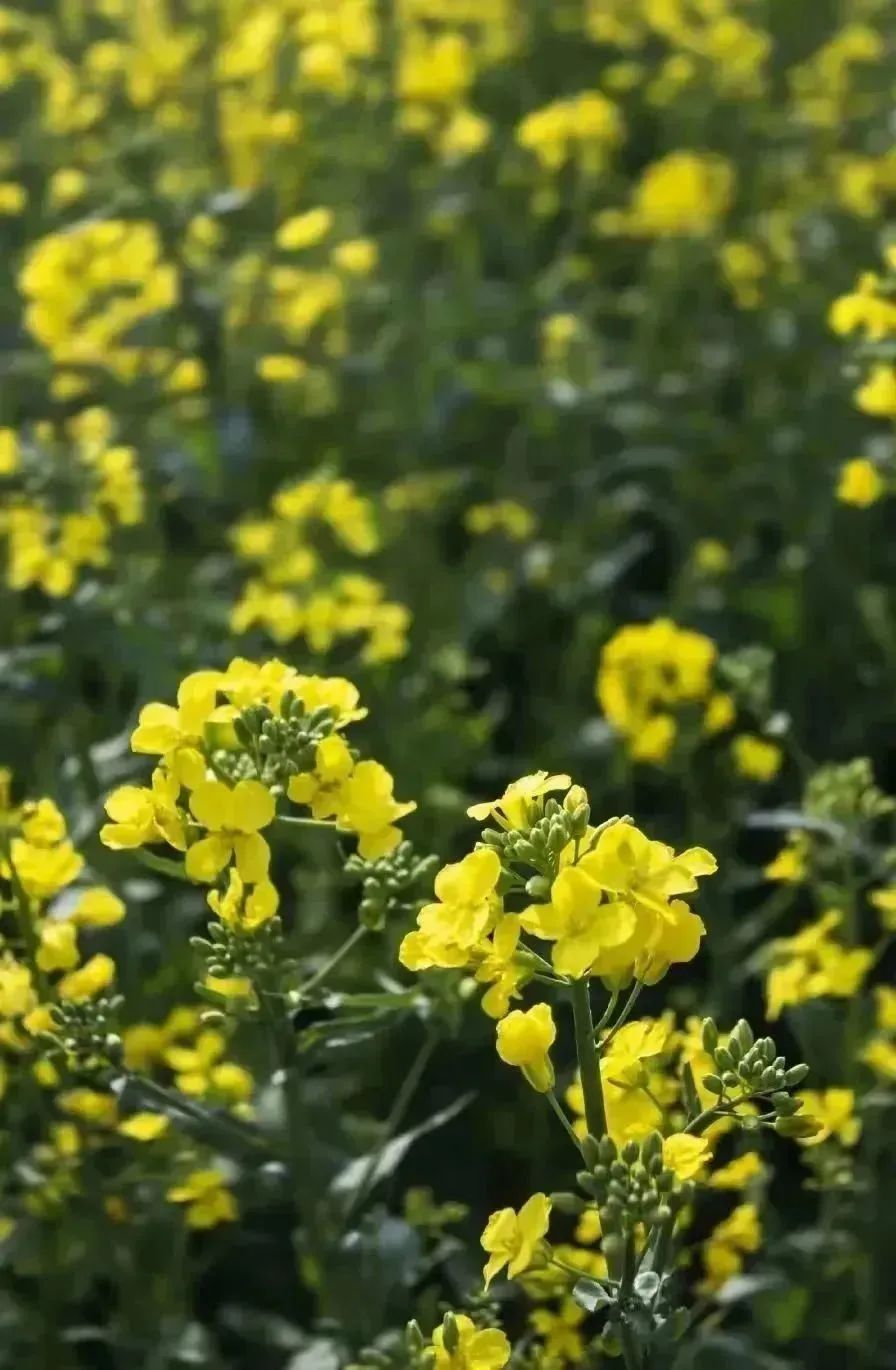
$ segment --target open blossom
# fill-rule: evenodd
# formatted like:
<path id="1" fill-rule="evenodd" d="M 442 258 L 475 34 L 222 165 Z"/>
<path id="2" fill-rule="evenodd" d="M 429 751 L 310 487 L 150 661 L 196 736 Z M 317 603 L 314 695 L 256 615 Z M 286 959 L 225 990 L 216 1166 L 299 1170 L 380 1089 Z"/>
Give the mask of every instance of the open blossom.
<path id="1" fill-rule="evenodd" d="M 435 892 L 438 902 L 425 905 L 417 919 L 418 931 L 409 933 L 403 940 L 399 954 L 401 962 L 411 970 L 420 970 L 435 966 L 457 967 L 469 964 L 472 951 L 495 926 L 501 909 L 500 901 L 495 892 L 501 869 L 499 857 L 492 848 L 479 848 L 459 862 L 445 866 L 435 878 Z"/>
<path id="2" fill-rule="evenodd" d="M 532 1263 L 537 1247 L 547 1232 L 552 1204 L 544 1193 L 536 1193 L 516 1212 L 509 1207 L 492 1214 L 482 1235 L 481 1244 L 489 1256 L 484 1271 L 485 1288 L 506 1265 L 509 1278 L 513 1278 L 527 1269 Z"/>

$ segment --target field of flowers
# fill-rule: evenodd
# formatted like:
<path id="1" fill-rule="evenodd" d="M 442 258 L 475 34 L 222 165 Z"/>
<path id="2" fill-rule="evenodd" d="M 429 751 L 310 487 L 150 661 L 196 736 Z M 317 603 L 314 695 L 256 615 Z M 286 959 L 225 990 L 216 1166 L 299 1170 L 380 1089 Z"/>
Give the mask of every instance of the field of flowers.
<path id="1" fill-rule="evenodd" d="M 17 0 L 0 18 L 0 1370 L 427 1370 L 881 1370 L 896 1365 L 896 541 L 896 7 L 885 0 Z"/>

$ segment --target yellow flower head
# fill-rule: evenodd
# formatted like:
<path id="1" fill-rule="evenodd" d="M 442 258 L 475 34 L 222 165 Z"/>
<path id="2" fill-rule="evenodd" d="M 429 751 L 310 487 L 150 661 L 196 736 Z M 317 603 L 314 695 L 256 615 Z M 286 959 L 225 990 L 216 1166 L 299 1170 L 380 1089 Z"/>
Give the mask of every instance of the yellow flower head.
<path id="1" fill-rule="evenodd" d="M 247 882 L 256 883 L 265 880 L 271 851 L 259 831 L 273 821 L 276 809 L 274 798 L 264 785 L 254 780 L 240 780 L 232 789 L 220 780 L 202 781 L 190 795 L 190 810 L 196 820 L 210 835 L 189 846 L 186 857 L 186 872 L 193 880 L 210 884 L 234 858 L 239 875 Z"/>
<path id="2" fill-rule="evenodd" d="M 489 1258 L 484 1269 L 485 1288 L 488 1289 L 493 1278 L 507 1265 L 508 1278 L 514 1278 L 532 1264 L 538 1246 L 548 1230 L 551 1207 L 550 1201 L 544 1193 L 537 1193 L 530 1198 L 517 1213 L 510 1207 L 492 1214 L 482 1235 L 481 1244 Z"/>
<path id="3" fill-rule="evenodd" d="M 855 1116 L 855 1092 L 846 1088 L 833 1088 L 824 1091 L 804 1090 L 795 1095 L 803 1104 L 803 1115 L 820 1124 L 820 1130 L 811 1137 L 800 1139 L 803 1146 L 816 1146 L 834 1136 L 845 1148 L 856 1145 L 861 1133 L 861 1120 Z"/>
<path id="4" fill-rule="evenodd" d="M 402 942 L 399 955 L 402 964 L 415 971 L 437 966 L 448 968 L 469 964 L 472 951 L 496 925 L 501 909 L 495 890 L 501 871 L 500 859 L 492 847 L 482 847 L 469 854 L 462 861 L 444 866 L 435 879 L 435 892 L 438 902 L 424 906 L 417 918 L 417 931 L 409 933 Z"/>
<path id="5" fill-rule="evenodd" d="M 544 1093 L 553 1088 L 554 1074 L 549 1053 L 556 1036 L 556 1030 L 550 1005 L 540 1002 L 526 1011 L 514 1010 L 497 1024 L 497 1053 L 505 1063 L 522 1069 L 529 1083 L 538 1091 Z"/>
<path id="6" fill-rule="evenodd" d="M 279 896 L 275 886 L 269 880 L 262 881 L 247 891 L 237 869 L 231 867 L 226 891 L 211 891 L 207 897 L 209 906 L 223 924 L 236 931 L 252 932 L 271 920 L 276 913 L 279 903 Z"/>
<path id="7" fill-rule="evenodd" d="M 686 1181 L 695 1178 L 707 1167 L 711 1156 L 710 1144 L 705 1137 L 699 1137 L 684 1133 L 676 1133 L 664 1138 L 662 1154 L 664 1167 L 673 1171 L 679 1180 Z"/>
<path id="8" fill-rule="evenodd" d="M 197 1229 L 209 1229 L 223 1222 L 235 1221 L 238 1215 L 236 1200 L 227 1185 L 226 1178 L 220 1171 L 211 1168 L 195 1170 L 186 1175 L 182 1182 L 169 1188 L 166 1196 L 171 1202 L 185 1205 L 187 1226 Z"/>
<path id="9" fill-rule="evenodd" d="M 71 971 L 60 980 L 56 988 L 60 1000 L 69 1000 L 75 1002 L 83 1002 L 94 998 L 110 986 L 115 977 L 116 970 L 114 961 L 109 956 L 100 953 L 93 956 L 79 968 Z"/>
<path id="10" fill-rule="evenodd" d="M 848 461 L 841 466 L 836 492 L 837 499 L 842 503 L 859 508 L 866 508 L 881 499 L 887 488 L 886 483 L 878 467 L 867 458 L 855 458 Z"/>
<path id="11" fill-rule="evenodd" d="M 444 1325 L 437 1327 L 433 1333 L 432 1344 L 435 1370 L 502 1370 L 510 1358 L 511 1348 L 505 1334 L 498 1329 L 478 1328 L 467 1315 L 458 1314 L 453 1319 L 457 1342 L 451 1347 L 447 1342 Z"/>
<path id="12" fill-rule="evenodd" d="M 568 789 L 571 783 L 570 776 L 561 774 L 550 774 L 544 771 L 540 771 L 512 782 L 498 799 L 471 806 L 467 811 L 467 815 L 481 823 L 493 817 L 504 830 L 526 828 L 540 816 L 538 801 L 551 792 Z"/>

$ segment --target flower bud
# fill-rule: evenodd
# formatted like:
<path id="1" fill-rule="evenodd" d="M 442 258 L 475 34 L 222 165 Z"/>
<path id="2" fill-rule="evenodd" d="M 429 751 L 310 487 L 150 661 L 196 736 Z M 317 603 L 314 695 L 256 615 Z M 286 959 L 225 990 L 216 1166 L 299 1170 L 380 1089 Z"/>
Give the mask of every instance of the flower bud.
<path id="1" fill-rule="evenodd" d="M 809 1075 L 809 1066 L 804 1063 L 799 1063 L 787 1070 L 784 1075 L 784 1082 L 789 1088 L 800 1084 Z"/>
<path id="2" fill-rule="evenodd" d="M 779 1117 L 773 1125 L 774 1129 L 779 1135 L 790 1138 L 805 1139 L 816 1135 L 821 1129 L 821 1124 L 816 1120 L 810 1117 L 797 1116 Z"/>
<path id="3" fill-rule="evenodd" d="M 719 1037 L 718 1030 L 714 1022 L 710 1017 L 703 1020 L 701 1031 L 703 1047 L 707 1053 L 713 1053 L 718 1045 Z"/>
<path id="4" fill-rule="evenodd" d="M 568 1192 L 555 1192 L 550 1195 L 549 1199 L 553 1209 L 565 1214 L 578 1215 L 586 1211 L 589 1206 L 585 1201 L 575 1194 Z"/>
<path id="5" fill-rule="evenodd" d="M 580 785 L 572 785 L 566 794 L 563 800 L 563 807 L 568 814 L 574 814 L 577 809 L 584 805 L 588 805 L 588 795 L 584 788 Z"/>

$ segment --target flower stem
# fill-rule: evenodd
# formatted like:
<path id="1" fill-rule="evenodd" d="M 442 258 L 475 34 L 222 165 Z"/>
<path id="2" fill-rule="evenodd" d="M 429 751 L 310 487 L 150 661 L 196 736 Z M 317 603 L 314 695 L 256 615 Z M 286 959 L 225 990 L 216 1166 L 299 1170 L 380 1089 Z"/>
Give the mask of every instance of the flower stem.
<path id="1" fill-rule="evenodd" d="M 368 930 L 364 925 L 358 925 L 335 951 L 328 960 L 299 987 L 299 994 L 303 996 L 327 978 L 331 972 L 339 963 L 357 944 L 361 940 Z"/>
<path id="2" fill-rule="evenodd" d="M 559 1119 L 570 1138 L 578 1151 L 581 1150 L 580 1143 L 570 1122 L 566 1114 L 558 1100 L 553 1089 L 546 1092 L 545 1096 L 549 1103 L 553 1111 Z"/>
<path id="3" fill-rule="evenodd" d="M 583 1091 L 586 1123 L 589 1133 L 599 1140 L 607 1133 L 606 1117 L 600 1071 L 600 1061 L 594 1038 L 594 1030 L 588 981 L 582 979 L 573 982 L 570 989 L 573 1012 L 576 1049 Z"/>
<path id="4" fill-rule="evenodd" d="M 614 1026 L 600 1045 L 601 1051 L 605 1051 L 621 1027 L 626 1023 L 632 1012 L 644 986 L 644 981 L 636 980 Z"/>

